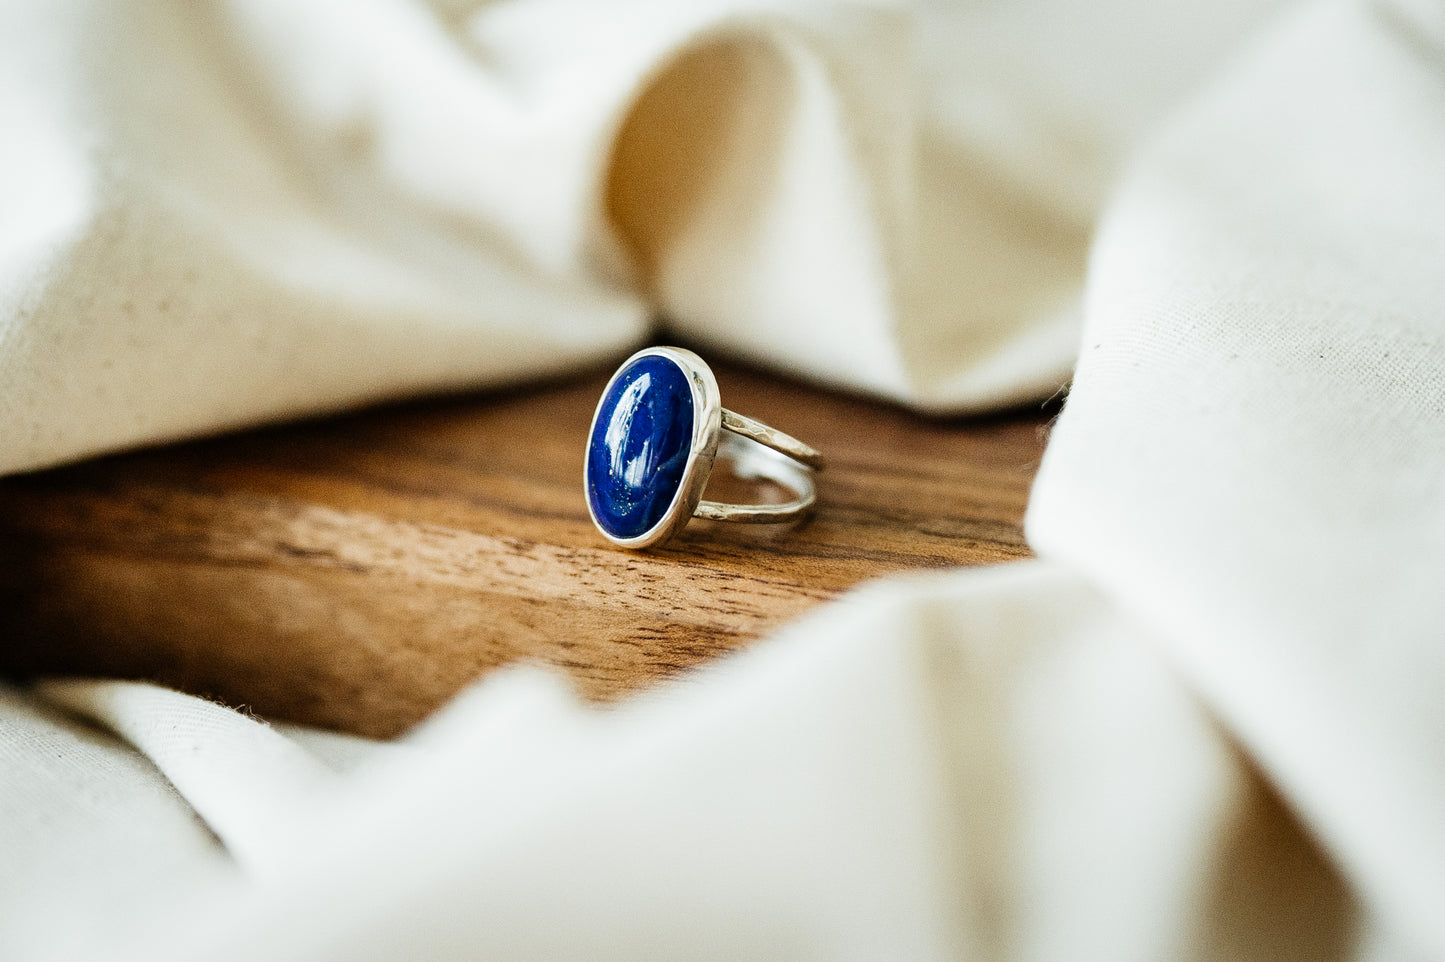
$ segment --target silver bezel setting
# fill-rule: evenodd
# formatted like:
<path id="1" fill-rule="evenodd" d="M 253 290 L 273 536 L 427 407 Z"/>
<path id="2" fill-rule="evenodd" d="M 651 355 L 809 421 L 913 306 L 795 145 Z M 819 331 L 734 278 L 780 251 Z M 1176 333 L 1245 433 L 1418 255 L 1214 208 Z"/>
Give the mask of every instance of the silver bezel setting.
<path id="1" fill-rule="evenodd" d="M 696 511 L 716 459 L 722 423 L 722 408 L 719 390 L 713 374 L 705 361 L 689 350 L 673 347 L 652 347 L 636 352 L 619 366 L 603 389 L 589 426 L 583 469 L 584 495 L 590 517 L 598 531 L 612 543 L 626 548 L 642 548 L 665 542 L 684 527 Z M 692 391 L 693 411 L 692 440 L 685 469 L 668 509 L 653 527 L 633 538 L 618 538 L 607 531 L 596 517 L 590 491 L 589 468 L 598 415 L 616 380 L 635 362 L 650 356 L 661 357 L 674 363 L 684 372 Z"/>

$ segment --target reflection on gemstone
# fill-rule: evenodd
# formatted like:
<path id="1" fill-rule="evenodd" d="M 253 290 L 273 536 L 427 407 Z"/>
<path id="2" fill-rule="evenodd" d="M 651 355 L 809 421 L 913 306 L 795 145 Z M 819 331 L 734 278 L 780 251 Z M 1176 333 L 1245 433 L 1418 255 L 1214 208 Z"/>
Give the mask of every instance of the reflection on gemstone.
<path id="1" fill-rule="evenodd" d="M 615 379 L 601 401 L 587 451 L 587 497 L 594 517 L 607 533 L 623 540 L 643 535 L 662 520 L 677 493 L 686 466 L 693 433 L 693 396 L 685 373 L 672 361 L 660 356 L 646 356 L 632 363 Z"/>

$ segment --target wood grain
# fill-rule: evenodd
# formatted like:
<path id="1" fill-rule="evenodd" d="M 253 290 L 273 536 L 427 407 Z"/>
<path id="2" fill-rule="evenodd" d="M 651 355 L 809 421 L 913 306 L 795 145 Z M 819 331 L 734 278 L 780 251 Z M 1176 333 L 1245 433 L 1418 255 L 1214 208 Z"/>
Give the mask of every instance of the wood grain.
<path id="1" fill-rule="evenodd" d="M 582 495 L 581 458 L 591 412 L 608 371 L 544 389 L 422 403 L 114 458 L 0 482 L 0 668 L 10 674 L 73 673 L 154 679 L 275 717 L 384 737 L 405 729 L 486 670 L 526 657 L 564 669 L 587 698 L 609 699 L 756 639 L 864 579 L 892 571 L 997 562 L 1027 555 L 1019 523 L 1044 441 L 1045 413 L 970 422 L 928 421 L 887 406 L 835 396 L 723 366 L 717 372 L 725 404 L 807 440 L 828 455 L 815 517 L 788 527 L 693 522 L 671 545 L 644 553 L 611 548 L 590 525 Z M 722 477 L 709 486 L 708 497 L 730 499 L 759 493 Z"/>

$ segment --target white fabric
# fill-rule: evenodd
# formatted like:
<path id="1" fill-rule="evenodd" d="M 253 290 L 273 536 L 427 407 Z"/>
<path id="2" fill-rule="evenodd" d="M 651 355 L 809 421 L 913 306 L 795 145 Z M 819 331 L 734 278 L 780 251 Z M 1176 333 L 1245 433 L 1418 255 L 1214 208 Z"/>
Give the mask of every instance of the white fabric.
<path id="1" fill-rule="evenodd" d="M 1248 8 L 1141 18 L 1122 50 L 1113 24 L 1149 7 L 1130 0 L 1096 18 L 1090 55 L 1055 56 L 1078 40 L 1078 15 L 1065 0 L 1028 0 L 1006 16 L 982 7 L 909 12 L 886 4 L 636 0 L 530 0 L 428 7 L 405 0 L 243 0 L 198 4 L 145 0 L 9 0 L 0 10 L 0 439 L 0 471 L 25 470 L 107 450 L 412 392 L 502 383 L 617 355 L 648 333 L 647 291 L 678 330 L 697 340 L 818 378 L 927 406 L 965 411 L 1055 391 L 1066 379 L 1076 342 L 1074 305 L 1091 214 L 1124 141 L 1252 18 Z M 1016 82 L 1021 59 L 984 73 L 944 36 L 975 44 L 997 34 L 1037 67 L 1027 87 Z M 1031 193 L 1037 180 L 1053 183 L 1057 200 Z"/>
<path id="2" fill-rule="evenodd" d="M 405 392 L 513 380 L 616 353 L 646 334 L 653 313 L 704 344 L 927 409 L 974 410 L 1055 392 L 1071 362 L 1085 247 L 1091 244 L 1079 367 L 1033 495 L 1027 529 L 1041 561 L 873 584 L 747 652 L 610 712 L 580 707 L 553 678 L 518 670 L 491 678 L 396 745 L 279 729 L 188 697 L 126 682 L 56 681 L 0 697 L 0 956 L 7 958 L 1445 959 L 1445 593 L 1445 7 L 1316 0 L 1268 21 L 1258 6 L 1033 0 L 914 7 L 823 2 L 561 3 L 76 3 L 0 7 L 0 470 L 16 470 L 118 447 Z"/>
<path id="3" fill-rule="evenodd" d="M 1366 897 L 1403 926 L 1420 922 L 1420 947 L 1445 954 L 1445 702 L 1438 697 L 1445 674 L 1445 621 L 1445 233 L 1445 62 L 1400 13 L 1331 5 L 1293 17 L 1271 36 L 1270 49 L 1208 92 L 1143 155 L 1098 236 L 1085 347 L 1067 417 L 1054 435 L 1033 500 L 1029 534 L 1041 552 L 1077 567 L 1125 606 L 1158 627 L 1169 656 L 1313 823 Z"/>

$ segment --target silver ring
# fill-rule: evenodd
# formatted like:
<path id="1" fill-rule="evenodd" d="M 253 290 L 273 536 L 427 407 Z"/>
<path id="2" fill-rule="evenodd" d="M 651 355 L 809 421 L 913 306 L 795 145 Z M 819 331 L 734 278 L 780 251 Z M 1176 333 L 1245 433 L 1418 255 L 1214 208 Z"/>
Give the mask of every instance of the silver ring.
<path id="1" fill-rule="evenodd" d="M 615 372 L 604 390 L 591 422 L 584 469 L 584 484 L 589 513 L 598 530 L 614 544 L 637 549 L 661 544 L 679 532 L 692 517 L 750 523 L 782 523 L 805 515 L 816 503 L 815 471 L 823 469 L 824 457 L 811 447 L 760 422 L 722 408 L 716 380 L 707 364 L 692 351 L 673 347 L 653 347 L 635 353 Z M 729 458 L 738 477 L 771 481 L 793 493 L 793 500 L 780 504 L 733 504 L 701 500 L 717 457 Z"/>

